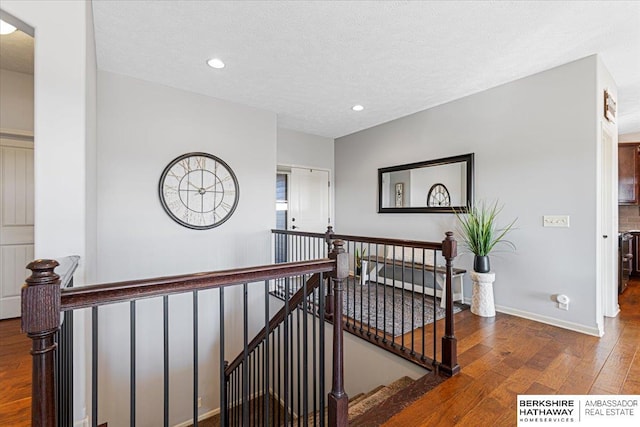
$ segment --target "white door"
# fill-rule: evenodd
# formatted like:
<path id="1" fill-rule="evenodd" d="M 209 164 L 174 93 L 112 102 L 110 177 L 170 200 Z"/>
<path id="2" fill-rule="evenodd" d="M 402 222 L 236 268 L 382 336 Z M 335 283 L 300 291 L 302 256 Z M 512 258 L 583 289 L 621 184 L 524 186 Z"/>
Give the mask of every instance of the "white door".
<path id="1" fill-rule="evenodd" d="M 28 138 L 4 136 L 0 139 L 0 319 L 20 317 L 20 291 L 25 279 L 30 273 L 25 267 L 34 258 L 34 185 L 33 138 Z"/>
<path id="2" fill-rule="evenodd" d="M 288 224 L 288 228 L 293 230 L 324 233 L 329 225 L 330 218 L 329 187 L 330 183 L 329 178 L 329 171 L 325 170 L 292 167 L 290 178 L 290 203 Z"/>

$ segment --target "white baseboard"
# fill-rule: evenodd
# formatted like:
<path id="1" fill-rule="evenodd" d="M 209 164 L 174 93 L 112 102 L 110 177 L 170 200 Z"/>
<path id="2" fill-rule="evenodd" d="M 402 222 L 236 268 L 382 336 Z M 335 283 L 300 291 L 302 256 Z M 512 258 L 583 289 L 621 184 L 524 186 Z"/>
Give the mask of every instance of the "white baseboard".
<path id="1" fill-rule="evenodd" d="M 594 336 L 601 337 L 604 333 L 597 327 L 590 327 L 580 324 L 546 316 L 526 311 L 500 305 L 496 305 L 494 309 L 498 312 L 515 316 L 566 329 Z M 465 303 L 471 305 L 471 298 L 465 298 Z"/>
<path id="2" fill-rule="evenodd" d="M 202 421 L 206 419 L 214 416 L 220 413 L 220 408 L 215 409 L 202 414 L 198 416 L 198 421 Z M 193 420 L 191 419 L 186 421 L 185 421 L 174 426 L 175 427 L 187 427 L 192 425 L 193 424 Z"/>

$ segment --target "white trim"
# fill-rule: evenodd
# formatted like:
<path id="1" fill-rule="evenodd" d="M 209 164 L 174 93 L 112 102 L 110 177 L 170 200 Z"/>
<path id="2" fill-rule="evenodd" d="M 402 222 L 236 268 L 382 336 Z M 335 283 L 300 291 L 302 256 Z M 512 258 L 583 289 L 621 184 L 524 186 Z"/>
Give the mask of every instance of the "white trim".
<path id="1" fill-rule="evenodd" d="M 33 138 L 29 139 L 29 137 L 18 137 L 5 134 L 0 134 L 0 146 L 5 147 L 18 148 L 29 149 L 34 150 L 34 145 Z"/>
<path id="2" fill-rule="evenodd" d="M 212 417 L 220 413 L 220 408 L 215 409 L 202 414 L 198 416 L 198 420 L 199 422 Z M 175 425 L 174 427 L 187 427 L 192 425 L 193 423 L 193 419 L 191 419 Z"/>
<path id="3" fill-rule="evenodd" d="M 2 135 L 22 137 L 29 137 L 33 139 L 34 135 L 33 131 L 5 128 L 0 128 L 0 134 Z"/>
<path id="4" fill-rule="evenodd" d="M 604 330 L 597 326 L 595 327 L 590 327 L 580 324 L 546 316 L 508 307 L 496 305 L 495 309 L 498 312 L 515 316 L 566 329 L 598 337 L 602 337 L 604 334 Z M 465 297 L 465 304 L 471 304 L 471 297 Z"/>
<path id="5" fill-rule="evenodd" d="M 89 427 L 89 420 L 88 416 L 87 416 L 83 418 L 83 419 L 75 421 L 73 425 L 75 427 Z"/>

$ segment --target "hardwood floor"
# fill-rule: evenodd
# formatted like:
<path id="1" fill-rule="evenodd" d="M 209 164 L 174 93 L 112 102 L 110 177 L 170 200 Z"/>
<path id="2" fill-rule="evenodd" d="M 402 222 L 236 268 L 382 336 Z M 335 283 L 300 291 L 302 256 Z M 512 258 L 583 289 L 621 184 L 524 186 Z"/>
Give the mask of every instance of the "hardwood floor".
<path id="1" fill-rule="evenodd" d="M 459 362 L 462 368 L 462 372 L 429 392 L 387 422 L 386 426 L 482 425 L 501 426 L 516 425 L 516 394 L 640 394 L 640 280 L 634 280 L 620 299 L 621 313 L 617 318 L 606 318 L 606 334 L 602 339 L 499 313 L 495 318 L 480 318 L 466 311 L 456 316 L 456 335 L 458 339 Z M 0 426 L 29 426 L 31 365 L 29 340 L 19 330 L 19 319 L 0 321 Z"/>
<path id="2" fill-rule="evenodd" d="M 459 362 L 462 372 L 429 392 L 387 422 L 384 426 L 432 426 L 469 425 L 516 426 L 516 399 L 518 394 L 640 394 L 640 280 L 634 280 L 620 299 L 621 314 L 616 318 L 607 318 L 605 322 L 605 337 L 598 338 L 499 313 L 494 319 L 466 315 L 456 318 L 456 334 L 458 341 Z"/>
<path id="3" fill-rule="evenodd" d="M 0 320 L 0 391 L 0 426 L 10 426 L 15 427 L 30 426 L 31 400 L 31 371 L 30 340 L 20 332 L 20 319 Z"/>

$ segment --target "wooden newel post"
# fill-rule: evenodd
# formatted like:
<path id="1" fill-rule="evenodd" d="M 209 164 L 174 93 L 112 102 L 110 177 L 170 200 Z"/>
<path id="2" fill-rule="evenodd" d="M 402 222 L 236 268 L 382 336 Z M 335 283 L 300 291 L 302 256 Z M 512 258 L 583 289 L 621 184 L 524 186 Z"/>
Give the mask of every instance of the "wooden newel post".
<path id="1" fill-rule="evenodd" d="M 53 272 L 58 263 L 54 260 L 36 260 L 26 266 L 33 272 L 22 288 L 21 315 L 21 328 L 32 341 L 32 420 L 32 426 L 56 426 L 57 422 L 56 405 L 54 351 L 56 347 L 54 336 L 60 326 L 60 299 L 61 293 L 59 276 Z"/>
<path id="2" fill-rule="evenodd" d="M 343 298 L 343 285 L 349 274 L 349 266 L 348 255 L 344 249 L 344 242 L 340 240 L 336 240 L 333 244 L 334 246 L 333 251 L 329 254 L 329 258 L 336 260 L 336 270 L 331 273 L 331 277 L 334 289 L 334 310 L 335 315 L 333 321 L 333 356 L 332 389 L 328 396 L 328 419 L 330 427 L 339 426 L 347 426 L 348 416 L 348 397 L 344 389 L 343 354 L 343 318 L 342 314 Z"/>
<path id="3" fill-rule="evenodd" d="M 325 301 L 325 318 L 330 320 L 332 319 L 334 310 L 330 277 L 327 277 L 327 293 Z M 328 225 L 325 235 L 325 242 L 327 246 L 327 254 L 330 254 L 332 250 L 333 232 L 333 227 Z"/>
<path id="4" fill-rule="evenodd" d="M 443 256 L 446 261 L 446 279 L 445 284 L 446 288 L 445 329 L 445 334 L 442 338 L 442 361 L 440 367 L 440 371 L 449 376 L 456 375 L 460 370 L 457 360 L 457 340 L 454 333 L 453 302 L 452 284 L 453 268 L 453 261 L 457 254 L 457 243 L 453 236 L 453 232 L 450 231 L 445 233 L 447 237 L 443 241 Z"/>

